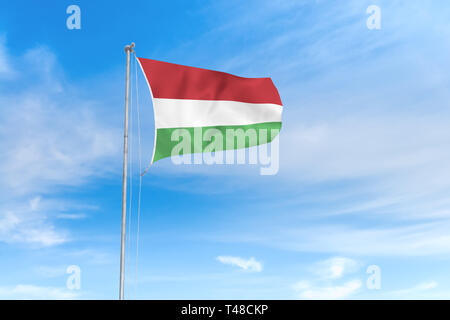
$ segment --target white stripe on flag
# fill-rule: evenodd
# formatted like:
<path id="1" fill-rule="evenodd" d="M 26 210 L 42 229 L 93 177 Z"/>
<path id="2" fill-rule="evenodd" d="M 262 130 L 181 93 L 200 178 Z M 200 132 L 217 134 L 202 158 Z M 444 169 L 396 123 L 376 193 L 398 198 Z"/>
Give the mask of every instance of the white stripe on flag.
<path id="1" fill-rule="evenodd" d="M 244 125 L 267 122 L 281 122 L 282 106 L 274 104 L 257 104 L 232 101 L 210 100 L 167 99 L 159 98 L 153 98 L 156 128 L 200 127 L 211 126 L 221 126 Z"/>

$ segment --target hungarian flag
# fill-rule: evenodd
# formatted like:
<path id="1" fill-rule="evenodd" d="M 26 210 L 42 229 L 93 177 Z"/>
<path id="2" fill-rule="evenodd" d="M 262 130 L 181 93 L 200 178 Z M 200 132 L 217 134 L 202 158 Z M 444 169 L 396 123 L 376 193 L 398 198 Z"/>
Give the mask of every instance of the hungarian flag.
<path id="1" fill-rule="evenodd" d="M 175 130 L 184 128 L 194 136 L 195 130 L 203 132 L 208 129 L 217 129 L 225 139 L 229 129 L 241 129 L 245 132 L 251 129 L 258 131 L 264 130 L 269 132 L 267 138 L 261 138 L 259 134 L 256 139 L 247 139 L 244 144 L 222 142 L 215 151 L 248 147 L 270 142 L 275 137 L 271 132 L 278 133 L 281 127 L 282 103 L 277 90 L 270 78 L 245 78 L 222 72 L 186 66 L 142 58 L 137 58 L 144 73 L 152 95 L 156 135 L 152 163 L 163 158 L 170 157 L 173 149 L 179 142 L 172 136 Z M 191 153 L 204 152 L 210 142 L 203 141 L 195 146 L 193 140 Z"/>

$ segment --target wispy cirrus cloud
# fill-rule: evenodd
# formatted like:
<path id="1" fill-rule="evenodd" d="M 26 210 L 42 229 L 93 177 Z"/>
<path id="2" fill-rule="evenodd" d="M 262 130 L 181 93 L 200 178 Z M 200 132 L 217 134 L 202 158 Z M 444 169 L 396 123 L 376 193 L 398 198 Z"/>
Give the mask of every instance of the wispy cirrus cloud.
<path id="1" fill-rule="evenodd" d="M 2 204 L 0 208 L 0 241 L 42 246 L 53 246 L 69 241 L 68 231 L 58 228 L 55 219 L 77 219 L 85 216 L 86 212 L 73 212 L 80 206 L 57 195 L 61 187 L 76 187 L 95 177 L 99 177 L 112 172 L 115 161 L 113 156 L 119 154 L 120 146 L 112 141 L 120 140 L 119 130 L 109 123 L 110 119 L 101 115 L 102 105 L 92 100 L 79 98 L 78 89 L 67 81 L 55 55 L 50 49 L 44 46 L 38 46 L 28 50 L 14 59 L 6 55 L 7 49 L 3 37 L 0 42 L 0 72 L 12 71 L 12 64 L 17 60 L 14 78 L 3 84 L 6 89 L 0 93 L 0 103 L 3 107 L 0 122 L 0 147 L 6 151 L 0 154 L 0 187 Z"/>
<path id="2" fill-rule="evenodd" d="M 411 257 L 430 256 L 437 256 L 450 253 L 450 236 L 448 232 L 450 224 L 447 220 L 437 220 L 426 223 L 410 223 L 406 225 L 384 226 L 354 226 L 341 223 L 334 224 L 328 223 L 320 224 L 311 224 L 306 227 L 296 228 L 286 225 L 267 228 L 262 232 L 255 230 L 251 232 L 242 230 L 236 231 L 230 236 L 228 229 L 224 235 L 218 231 L 204 238 L 227 243 L 249 243 L 258 244 L 290 251 L 309 252 L 358 256 L 369 256 L 392 257 L 407 256 Z"/>
<path id="3" fill-rule="evenodd" d="M 425 293 L 438 287 L 438 283 L 435 281 L 426 281 L 409 288 L 392 291 L 387 293 L 389 295 L 399 298 L 409 298 Z"/>
<path id="4" fill-rule="evenodd" d="M 366 9 L 370 2 L 352 1 L 343 3 L 303 2 L 285 6 L 270 2 L 232 3 L 240 9 L 231 8 L 231 4 L 217 4 L 218 10 L 224 11 L 224 26 L 205 34 L 204 40 L 211 40 L 220 35 L 233 34 L 237 43 L 261 20 L 265 21 L 266 32 L 262 38 L 247 42 L 233 51 L 216 57 L 225 70 L 251 76 L 270 74 L 277 86 L 284 104 L 283 128 L 280 134 L 280 171 L 274 180 L 279 187 L 271 190 L 279 203 L 274 205 L 279 213 L 276 223 L 272 217 L 260 217 L 265 205 L 255 204 L 255 215 L 248 213 L 247 230 L 218 230 L 211 238 L 256 243 L 288 250 L 350 255 L 406 256 L 438 255 L 448 253 L 449 243 L 450 203 L 447 195 L 450 188 L 450 140 L 448 100 L 449 66 L 447 57 L 450 47 L 446 38 L 450 33 L 447 17 L 450 10 L 430 1 L 378 1 L 382 11 L 382 30 L 372 32 L 366 28 Z M 240 171 L 223 170 L 223 175 L 235 174 L 251 176 L 252 172 L 246 168 Z M 244 182 L 256 193 L 258 179 L 250 179 Z M 256 215 L 264 231 L 251 227 Z M 259 197 L 261 203 L 273 203 L 272 198 Z"/>
<path id="5" fill-rule="evenodd" d="M 232 256 L 218 256 L 216 259 L 220 262 L 224 264 L 226 264 L 237 267 L 243 270 L 251 272 L 261 272 L 263 268 L 263 267 L 262 263 L 258 261 L 253 257 L 246 259 L 240 257 Z"/>
<path id="6" fill-rule="evenodd" d="M 51 246 L 61 244 L 68 241 L 67 233 L 56 229 L 49 218 L 47 213 L 40 210 L 39 205 L 41 197 L 34 197 L 27 203 L 12 203 L 6 206 L 0 207 L 0 241 L 8 243 L 16 243 L 33 245 L 38 246 Z"/>
<path id="7" fill-rule="evenodd" d="M 0 101 L 3 106 L 14 106 L 14 108 L 2 108 L 3 115 L 0 124 L 1 147 L 10 152 L 2 154 L 0 170 L 3 176 L 0 187 L 8 188 L 8 192 L 16 194 L 36 192 L 44 193 L 52 187 L 63 185 L 79 185 L 94 176 L 99 176 L 111 170 L 111 156 L 119 153 L 120 147 L 112 142 L 120 135 L 120 130 L 112 125 L 103 111 L 107 108 L 97 101 L 81 98 L 77 88 L 66 79 L 54 53 L 47 47 L 39 46 L 26 51 L 20 58 L 20 67 L 17 71 L 20 75 L 20 79 L 8 83 L 9 92 L 5 91 L 0 94 Z"/>

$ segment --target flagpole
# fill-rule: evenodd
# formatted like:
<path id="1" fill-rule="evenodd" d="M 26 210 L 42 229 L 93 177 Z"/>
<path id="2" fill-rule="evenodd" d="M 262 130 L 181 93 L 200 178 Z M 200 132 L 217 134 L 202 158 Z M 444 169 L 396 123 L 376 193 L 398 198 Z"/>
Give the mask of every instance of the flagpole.
<path id="1" fill-rule="evenodd" d="M 130 55 L 135 45 L 134 42 L 129 45 L 125 46 L 125 51 L 127 55 L 126 74 L 125 106 L 124 135 L 124 143 L 123 166 L 123 177 L 122 200 L 122 209 L 121 232 L 121 241 L 120 264 L 120 274 L 119 295 L 119 299 L 122 300 L 124 299 L 124 288 L 125 266 L 125 248 L 126 216 L 127 187 L 127 167 L 128 145 L 128 120 L 129 98 L 129 88 L 130 66 Z"/>

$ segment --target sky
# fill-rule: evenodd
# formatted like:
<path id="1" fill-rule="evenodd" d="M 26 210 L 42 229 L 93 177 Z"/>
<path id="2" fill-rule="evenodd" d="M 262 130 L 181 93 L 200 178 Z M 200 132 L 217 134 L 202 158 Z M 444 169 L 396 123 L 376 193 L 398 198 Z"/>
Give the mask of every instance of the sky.
<path id="1" fill-rule="evenodd" d="M 154 137 L 154 120 L 150 93 L 141 71 L 132 62 L 132 105 L 130 117 L 130 171 L 128 212 L 125 298 L 132 299 L 450 299 L 450 234 L 450 78 L 449 5 L 437 0 L 388 0 L 305 1 L 300 0 L 200 1 L 18 1 L 0 3 L 0 260 L 0 299 L 118 299 L 119 272 L 125 67 L 124 46 L 134 41 L 136 56 L 227 72 L 246 77 L 272 77 L 283 102 L 283 127 L 279 135 L 280 168 L 276 175 L 261 176 L 257 165 L 174 165 L 169 158 L 156 162 L 142 179 L 139 211 L 139 174 L 151 159 Z M 81 29 L 68 30 L 66 8 L 77 4 L 81 11 Z M 380 29 L 369 29 L 367 8 L 375 4 L 380 10 Z"/>

